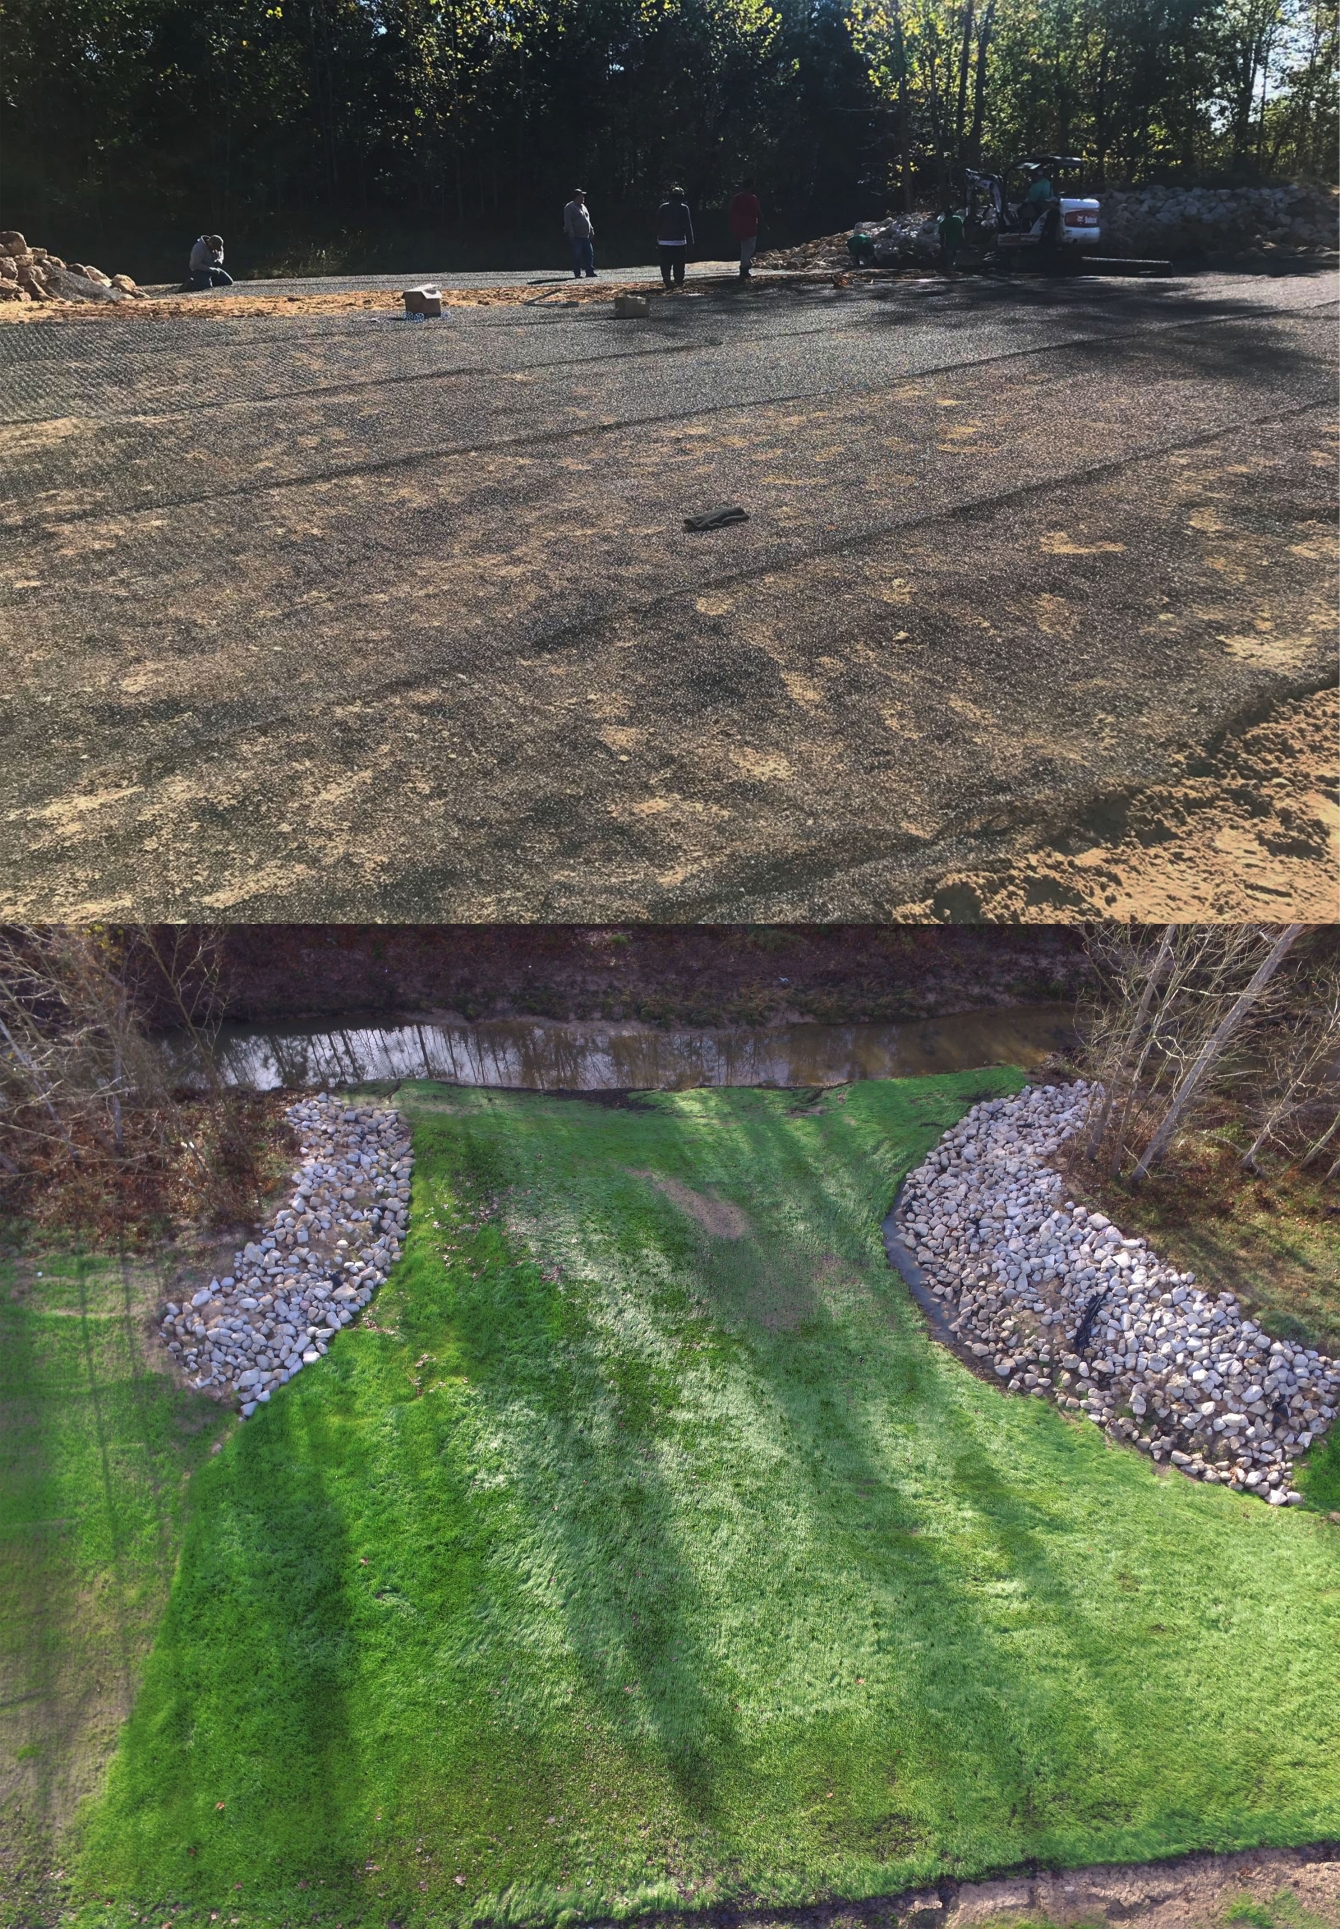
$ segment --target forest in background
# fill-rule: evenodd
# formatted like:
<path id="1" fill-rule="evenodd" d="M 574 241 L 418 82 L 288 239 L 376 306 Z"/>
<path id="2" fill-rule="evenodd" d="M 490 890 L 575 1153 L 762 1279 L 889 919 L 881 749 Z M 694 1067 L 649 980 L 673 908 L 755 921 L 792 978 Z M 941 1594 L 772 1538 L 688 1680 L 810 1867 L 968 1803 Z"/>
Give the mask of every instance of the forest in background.
<path id="1" fill-rule="evenodd" d="M 725 205 L 743 173 L 757 177 L 767 216 L 764 247 L 941 195 L 966 164 L 1003 163 L 1033 147 L 1083 153 L 1097 181 L 1334 179 L 1336 140 L 1336 0 L 555 0 L 0 0 L 0 223 L 68 256 L 87 256 L 146 279 L 180 273 L 182 252 L 203 228 L 226 234 L 230 266 L 244 273 L 421 266 L 527 266 L 562 258 L 559 212 L 574 184 L 588 189 L 604 260 L 650 258 L 653 209 L 671 181 L 683 181 L 699 219 L 700 255 L 726 252 Z"/>

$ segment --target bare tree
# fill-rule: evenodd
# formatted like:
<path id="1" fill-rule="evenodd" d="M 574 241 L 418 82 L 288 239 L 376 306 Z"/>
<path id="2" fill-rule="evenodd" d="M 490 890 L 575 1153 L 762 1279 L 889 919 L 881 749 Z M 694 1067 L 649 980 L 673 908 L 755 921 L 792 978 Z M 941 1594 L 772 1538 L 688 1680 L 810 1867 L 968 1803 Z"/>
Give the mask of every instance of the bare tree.
<path id="1" fill-rule="evenodd" d="M 1113 1120 L 1114 1113 L 1119 1105 L 1123 1119 L 1139 1086 L 1155 1033 L 1149 1022 L 1151 1009 L 1170 958 L 1178 927 L 1166 926 L 1155 956 L 1144 973 L 1138 1001 L 1128 1025 L 1120 1014 L 1112 1031 L 1112 1059 L 1103 1082 L 1103 1096 L 1091 1122 L 1087 1148 L 1088 1158 L 1095 1158 Z"/>
<path id="2" fill-rule="evenodd" d="M 98 927 L 23 927 L 0 934 L 0 1130 L 18 1146 L 57 1138 L 77 1161 L 76 1137 L 88 1137 L 106 1152 L 124 1153 L 124 1103 L 136 1091 L 160 1085 L 155 1057 L 141 1028 L 127 975 L 124 945 L 113 931 Z"/>
<path id="3" fill-rule="evenodd" d="M 1256 1135 L 1241 1156 L 1244 1167 L 1260 1173 L 1262 1157 L 1269 1148 L 1285 1159 L 1284 1170 L 1305 1166 L 1324 1155 L 1340 1131 L 1340 953 L 1333 948 L 1319 959 L 1292 1003 L 1275 1022 L 1265 1027 L 1261 1039 L 1260 1101 L 1255 1108 Z M 1327 1177 L 1338 1168 L 1333 1163 Z"/>
<path id="4" fill-rule="evenodd" d="M 1202 1046 L 1190 1068 L 1179 1081 L 1168 1106 L 1132 1175 L 1138 1183 L 1164 1155 L 1180 1121 L 1187 1113 L 1216 1061 L 1221 1058 L 1231 1038 L 1259 1008 L 1264 990 L 1306 927 L 1295 923 L 1282 930 L 1244 989 L 1239 993 Z"/>
<path id="5" fill-rule="evenodd" d="M 1287 1007 L 1291 983 L 1278 977 L 1305 927 L 1170 925 L 1158 933 L 1104 926 L 1090 937 L 1089 951 L 1095 967 L 1095 989 L 1082 1016 L 1085 1070 L 1101 1087 L 1087 1130 L 1071 1154 L 1140 1180 L 1164 1157 L 1178 1130 L 1187 1125 L 1211 1091 L 1260 1080 L 1259 1058 L 1252 1055 L 1264 1027 Z"/>
<path id="6" fill-rule="evenodd" d="M 83 927 L 31 926 L 0 930 L 0 1173 L 20 1188 L 65 1159 L 67 1170 L 94 1167 L 123 1187 L 133 1173 L 178 1163 L 181 1151 L 196 1165 L 195 1189 L 208 1195 L 225 1165 L 232 1174 L 250 1163 L 238 1134 L 237 1108 L 218 1071 L 215 1045 L 221 1013 L 222 936 L 208 927 L 115 927 L 97 924 Z M 208 1110 L 207 1150 L 184 1125 L 183 1061 L 202 1073 Z M 160 1028 L 165 1016 L 188 1049 L 172 1051 Z"/>

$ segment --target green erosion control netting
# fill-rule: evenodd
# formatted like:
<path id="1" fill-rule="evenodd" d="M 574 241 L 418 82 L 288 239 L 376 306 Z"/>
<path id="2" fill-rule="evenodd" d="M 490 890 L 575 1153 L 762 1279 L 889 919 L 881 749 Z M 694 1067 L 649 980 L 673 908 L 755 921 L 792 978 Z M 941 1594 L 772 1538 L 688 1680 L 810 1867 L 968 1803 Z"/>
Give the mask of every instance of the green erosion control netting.
<path id="1" fill-rule="evenodd" d="M 239 1429 L 194 1477 L 176 1580 L 103 1796 L 88 1814 L 76 1879 L 83 1924 L 228 1907 L 249 1929 L 311 1915 L 343 1923 L 542 1919 L 751 1896 L 775 1902 L 888 1893 L 912 1882 L 1028 1861 L 1079 1863 L 1325 1838 L 1340 1824 L 1337 1535 L 1324 1518 L 1169 1478 L 1042 1402 L 1006 1398 L 932 1343 L 883 1253 L 879 1226 L 900 1177 L 974 1099 L 1015 1088 L 1019 1074 L 1003 1070 L 815 1092 L 692 1091 L 612 1106 L 428 1085 L 401 1087 L 418 1154 L 406 1256 L 361 1321 Z"/>
<path id="2" fill-rule="evenodd" d="M 3 646 L 11 725 L 28 751 L 5 772 L 3 873 L 26 914 L 129 902 L 146 915 L 463 916 L 743 915 L 871 915 L 894 876 L 922 873 L 1018 824 L 1063 822 L 1093 794 L 1150 781 L 1233 719 L 1328 678 L 1326 551 L 1307 540 L 1329 513 L 1325 452 L 1335 343 L 1324 286 L 1270 283 L 1026 288 L 934 282 L 848 298 L 832 290 L 654 302 L 649 322 L 617 323 L 605 307 L 452 309 L 440 323 L 408 324 L 393 314 L 41 323 L 0 327 L 0 373 L 9 401 L 0 498 Z M 685 520 L 723 503 L 747 510 L 748 523 L 689 534 Z"/>

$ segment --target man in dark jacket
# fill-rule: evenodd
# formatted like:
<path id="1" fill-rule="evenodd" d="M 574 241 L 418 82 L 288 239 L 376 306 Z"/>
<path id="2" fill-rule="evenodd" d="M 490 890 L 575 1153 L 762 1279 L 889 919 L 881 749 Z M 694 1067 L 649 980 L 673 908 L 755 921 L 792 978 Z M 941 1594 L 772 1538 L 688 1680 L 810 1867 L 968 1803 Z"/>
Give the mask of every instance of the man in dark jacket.
<path id="1" fill-rule="evenodd" d="M 564 232 L 572 251 L 575 278 L 581 278 L 584 272 L 588 278 L 596 278 L 593 260 L 593 225 L 584 190 L 576 189 L 563 211 Z"/>
<path id="2" fill-rule="evenodd" d="M 695 241 L 691 217 L 682 188 L 673 187 L 666 201 L 661 204 L 657 218 L 657 238 L 660 266 L 664 285 L 667 290 L 673 285 L 683 287 L 688 247 Z"/>

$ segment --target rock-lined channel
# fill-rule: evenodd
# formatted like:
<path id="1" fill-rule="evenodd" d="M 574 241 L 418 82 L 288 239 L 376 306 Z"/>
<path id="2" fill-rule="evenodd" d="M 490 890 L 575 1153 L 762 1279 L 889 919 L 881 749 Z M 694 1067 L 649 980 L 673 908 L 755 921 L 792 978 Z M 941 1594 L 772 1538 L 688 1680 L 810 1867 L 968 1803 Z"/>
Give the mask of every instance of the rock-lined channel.
<path id="1" fill-rule="evenodd" d="M 222 1400 L 240 1400 L 244 1418 L 270 1398 L 272 1390 L 323 1356 L 335 1334 L 367 1304 L 400 1254 L 408 1222 L 413 1158 L 409 1134 L 396 1110 L 380 1106 L 354 1105 L 324 1093 L 291 1106 L 286 1116 L 300 1136 L 301 1162 L 292 1174 L 293 1196 L 256 1238 L 236 1253 L 233 1274 L 212 1281 L 185 1306 L 169 1301 L 161 1323 L 163 1340 L 194 1386 Z"/>
<path id="2" fill-rule="evenodd" d="M 1317 1351 L 1270 1339 L 1227 1292 L 1213 1295 L 1158 1260 L 1142 1239 L 1125 1238 L 1106 1217 L 1066 1199 L 1063 1178 L 1046 1163 L 1084 1124 L 1098 1090 L 1081 1082 L 978 1104 L 946 1134 L 901 1189 L 895 1224 L 962 1345 L 1011 1392 L 1047 1397 L 1190 1476 L 1257 1492 L 1274 1505 L 1302 1503 L 1291 1483 L 1293 1464 L 1334 1421 L 1340 1394 L 1340 1369 Z M 245 1418 L 279 1386 L 322 1357 L 336 1333 L 367 1305 L 400 1255 L 408 1223 L 413 1156 L 409 1134 L 397 1111 L 319 1094 L 287 1109 L 302 1149 L 289 1203 L 235 1256 L 233 1274 L 212 1281 L 186 1305 L 166 1304 L 162 1338 L 194 1387 L 239 1404 Z"/>
<path id="3" fill-rule="evenodd" d="M 960 1343 L 1011 1392 L 1045 1397 L 1192 1477 L 1254 1492 L 1276 1505 L 1302 1503 L 1292 1484 L 1293 1462 L 1332 1424 L 1340 1394 L 1340 1370 L 1317 1351 L 1270 1338 L 1228 1293 L 1213 1294 L 1161 1262 L 1141 1238 L 1125 1238 L 1106 1216 L 1069 1201 L 1063 1178 L 1046 1163 L 1084 1124 L 1101 1089 L 1081 1083 L 1033 1088 L 1015 1098 L 979 1103 L 946 1135 L 903 1185 L 896 1221 Z"/>

